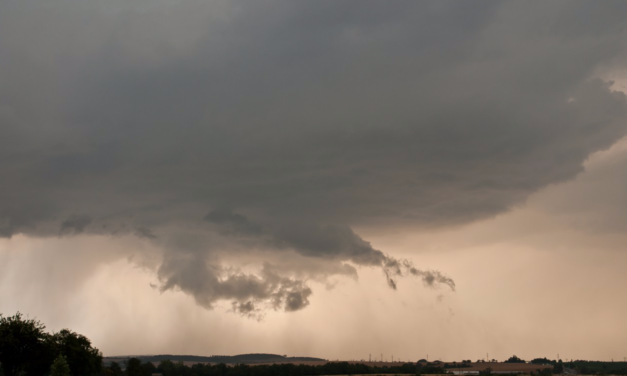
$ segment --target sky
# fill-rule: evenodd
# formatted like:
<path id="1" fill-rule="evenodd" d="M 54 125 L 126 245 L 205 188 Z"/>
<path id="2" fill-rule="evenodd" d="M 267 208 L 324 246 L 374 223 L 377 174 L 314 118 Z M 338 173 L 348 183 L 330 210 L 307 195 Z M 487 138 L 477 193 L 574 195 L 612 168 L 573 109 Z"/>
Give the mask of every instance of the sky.
<path id="1" fill-rule="evenodd" d="M 506 358 L 621 359 L 627 355 L 627 249 L 627 23 L 625 2 L 552 1 L 464 2 L 438 1 L 341 2 L 153 0 L 0 0 L 0 314 L 11 315 L 18 311 L 44 322 L 50 330 L 69 328 L 87 336 L 106 356 L 129 354 L 174 354 L 221 355 L 259 352 L 338 359 L 368 359 L 369 354 L 402 360 Z"/>

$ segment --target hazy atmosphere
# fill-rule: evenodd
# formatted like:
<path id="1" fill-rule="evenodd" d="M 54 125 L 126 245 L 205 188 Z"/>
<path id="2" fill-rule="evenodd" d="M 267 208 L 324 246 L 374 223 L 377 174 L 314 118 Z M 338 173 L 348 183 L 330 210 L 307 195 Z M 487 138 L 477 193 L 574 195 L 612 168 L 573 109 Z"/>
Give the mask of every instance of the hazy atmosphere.
<path id="1" fill-rule="evenodd" d="M 538 357 L 612 360 L 627 356 L 627 52 L 627 1 L 536 1 L 367 1 L 33 0 L 0 0 L 0 314 L 20 312 L 43 321 L 51 331 L 69 327 L 87 336 L 106 356 L 128 354 L 232 354 L 260 352 L 339 359 L 367 359 L 370 353 L 403 360 L 481 358 Z"/>

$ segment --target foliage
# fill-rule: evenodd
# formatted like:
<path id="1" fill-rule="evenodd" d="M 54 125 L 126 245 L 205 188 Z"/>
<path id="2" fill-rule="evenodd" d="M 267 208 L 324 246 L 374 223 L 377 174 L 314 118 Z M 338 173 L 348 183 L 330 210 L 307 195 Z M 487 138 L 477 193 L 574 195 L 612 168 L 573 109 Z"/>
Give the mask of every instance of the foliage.
<path id="1" fill-rule="evenodd" d="M 553 373 L 555 374 L 559 374 L 563 373 L 563 363 L 561 359 L 554 365 L 553 369 Z"/>
<path id="2" fill-rule="evenodd" d="M 608 375 L 627 375 L 627 362 L 610 362 L 594 361 L 577 360 L 564 363 L 566 367 L 575 369 L 581 374 Z"/>
<path id="3" fill-rule="evenodd" d="M 111 362 L 108 366 L 103 369 L 103 376 L 120 376 L 124 374 L 120 366 L 117 362 Z"/>
<path id="4" fill-rule="evenodd" d="M 538 372 L 539 375 L 542 376 L 552 376 L 553 374 L 553 369 L 551 368 L 545 368 Z"/>
<path id="5" fill-rule="evenodd" d="M 506 363 L 526 363 L 525 361 L 515 355 L 514 355 L 508 359 L 504 362 Z"/>
<path id="6" fill-rule="evenodd" d="M 465 361 L 465 360 L 459 363 L 458 362 L 448 363 L 444 364 L 444 368 L 447 369 L 463 368 L 472 366 L 470 361 Z"/>
<path id="7" fill-rule="evenodd" d="M 140 367 L 141 369 L 141 376 L 151 376 L 152 374 L 157 372 L 157 368 L 156 367 L 153 363 L 149 362 L 143 364 L 142 363 Z"/>
<path id="8" fill-rule="evenodd" d="M 24 318 L 22 314 L 18 312 L 14 316 L 5 317 L 0 314 L 0 362 L 5 376 L 15 376 L 24 374 L 26 376 L 46 374 L 50 370 L 53 363 L 61 354 L 69 366 L 71 376 L 86 376 L 100 374 L 102 363 L 102 356 L 98 349 L 91 346 L 91 342 L 84 336 L 65 329 L 58 333 L 50 334 L 44 331 L 45 327 L 41 322 L 31 319 Z"/>
<path id="9" fill-rule="evenodd" d="M 143 363 L 141 359 L 133 357 L 129 359 L 125 362 L 125 371 L 122 370 L 118 363 L 114 362 L 103 368 L 103 372 L 104 376 L 119 376 L 123 375 L 132 376 L 150 376 L 154 373 L 157 373 L 157 368 L 152 362 L 148 361 Z"/>
<path id="10" fill-rule="evenodd" d="M 550 360 L 545 357 L 546 358 L 537 358 L 533 359 L 530 363 L 534 364 L 545 365 L 555 365 L 557 362 L 553 360 Z"/>
<path id="11" fill-rule="evenodd" d="M 102 364 L 102 356 L 98 349 L 92 347 L 89 339 L 82 335 L 73 332 L 67 329 L 64 329 L 59 332 L 52 335 L 52 340 L 57 352 L 65 355 L 71 370 L 72 376 L 91 375 L 100 373 Z"/>
<path id="12" fill-rule="evenodd" d="M 130 358 L 126 363 L 126 370 L 125 372 L 127 376 L 141 376 L 141 360 L 137 358 Z"/>
<path id="13" fill-rule="evenodd" d="M 49 347 L 49 336 L 44 332 L 45 326 L 37 320 L 31 319 L 25 319 L 22 314 L 18 312 L 13 316 L 5 317 L 0 314 L 0 361 L 5 376 L 15 376 L 25 372 L 29 374 L 46 372 L 54 358 L 51 354 Z M 44 368 L 42 363 L 47 363 Z"/>
<path id="14" fill-rule="evenodd" d="M 71 376 L 70 368 L 64 355 L 59 355 L 54 361 L 51 367 L 50 372 L 50 376 Z"/>
<path id="15" fill-rule="evenodd" d="M 489 367 L 481 371 L 479 371 L 480 376 L 481 375 L 491 375 L 493 370 L 491 370 L 493 369 Z"/>

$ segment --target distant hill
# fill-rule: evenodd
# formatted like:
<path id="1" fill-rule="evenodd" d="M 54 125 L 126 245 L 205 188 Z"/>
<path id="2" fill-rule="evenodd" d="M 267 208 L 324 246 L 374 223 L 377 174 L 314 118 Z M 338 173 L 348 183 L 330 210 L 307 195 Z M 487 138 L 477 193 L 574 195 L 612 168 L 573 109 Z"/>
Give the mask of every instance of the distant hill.
<path id="1" fill-rule="evenodd" d="M 139 359 L 143 362 L 160 362 L 164 360 L 169 360 L 175 362 L 181 361 L 184 362 L 211 363 L 240 364 L 273 363 L 320 361 L 325 361 L 325 359 L 310 357 L 287 357 L 282 355 L 270 354 L 245 354 L 229 356 L 227 355 L 202 356 L 184 355 L 172 355 L 166 354 L 164 355 L 125 356 L 105 357 L 104 361 L 107 363 L 114 361 L 120 362 L 131 357 L 135 357 Z"/>

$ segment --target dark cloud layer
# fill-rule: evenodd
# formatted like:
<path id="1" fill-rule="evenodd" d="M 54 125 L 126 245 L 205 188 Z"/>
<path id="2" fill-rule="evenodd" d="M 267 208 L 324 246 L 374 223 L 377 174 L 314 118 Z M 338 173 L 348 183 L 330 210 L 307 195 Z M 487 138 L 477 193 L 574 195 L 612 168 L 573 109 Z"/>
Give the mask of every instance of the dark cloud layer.
<path id="1" fill-rule="evenodd" d="M 574 177 L 590 153 L 606 148 L 626 133 L 626 98 L 596 76 L 625 62 L 625 2 L 447 2 L 362 2 L 358 3 L 269 1 L 258 3 L 113 1 L 105 5 L 90 1 L 54 0 L 46 1 L 0 2 L 0 140 L 0 237 L 22 233 L 44 237 L 82 233 L 131 234 L 159 243 L 162 236 L 190 226 L 206 233 L 207 244 L 195 245 L 203 251 L 168 247 L 158 273 L 164 289 L 179 288 L 191 294 L 206 308 L 223 299 L 236 301 L 232 309 L 248 315 L 262 302 L 290 312 L 307 306 L 311 289 L 294 273 L 272 274 L 266 266 L 257 275 L 228 271 L 220 262 L 236 248 L 328 260 L 330 270 L 347 263 L 383 268 L 390 286 L 396 287 L 395 275 L 419 276 L 427 286 L 455 283 L 438 272 L 423 271 L 376 250 L 351 229 L 358 226 L 430 228 L 462 224 L 499 214 L 520 203 L 539 188 Z"/>
<path id="2" fill-rule="evenodd" d="M 90 216 L 84 215 L 73 215 L 62 222 L 60 227 L 59 234 L 77 234 L 82 233 L 91 222 L 92 220 Z"/>

